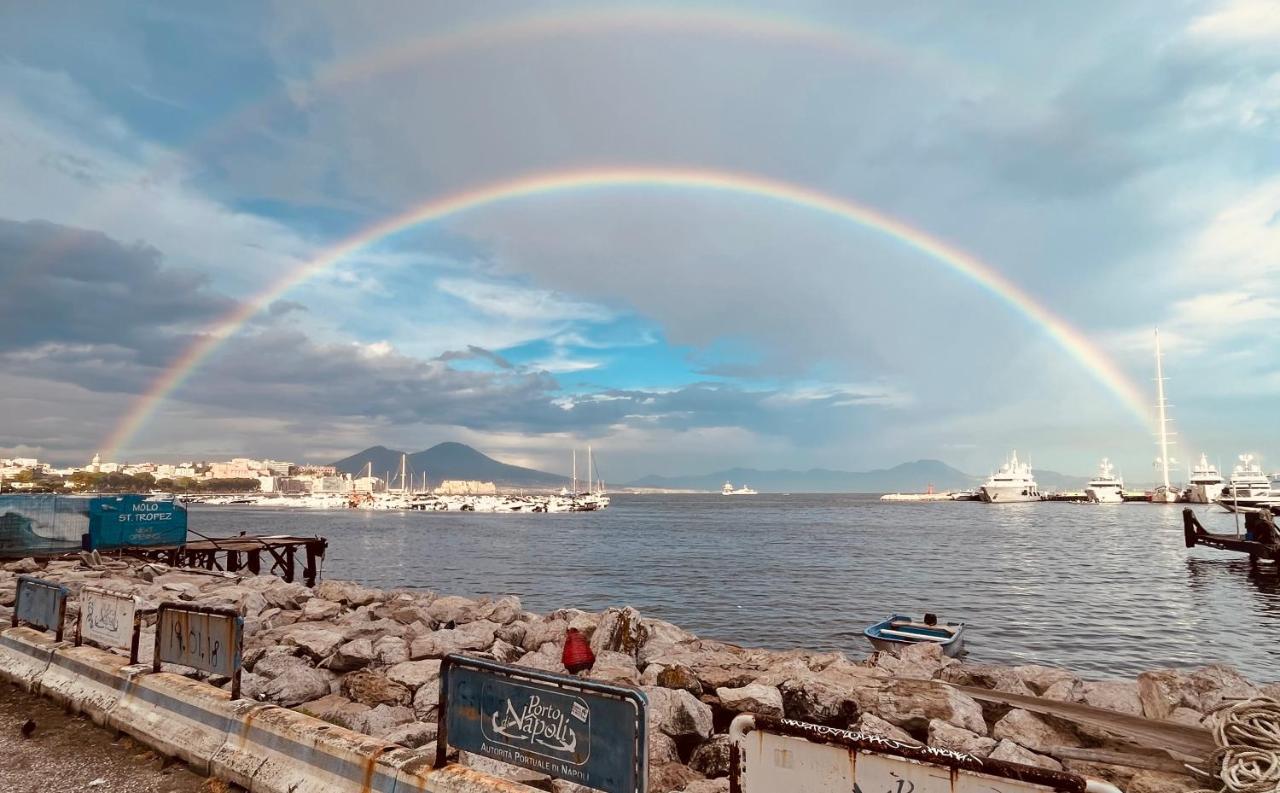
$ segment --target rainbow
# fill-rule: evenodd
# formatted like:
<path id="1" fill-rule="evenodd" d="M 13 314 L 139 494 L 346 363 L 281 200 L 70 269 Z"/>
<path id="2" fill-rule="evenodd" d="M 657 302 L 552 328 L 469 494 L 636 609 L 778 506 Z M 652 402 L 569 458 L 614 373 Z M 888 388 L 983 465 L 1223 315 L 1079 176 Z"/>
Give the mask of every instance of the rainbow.
<path id="1" fill-rule="evenodd" d="M 157 409 L 226 340 L 272 302 L 356 252 L 403 230 L 502 202 L 591 189 L 642 187 L 719 192 L 758 197 L 830 215 L 884 234 L 938 262 L 988 291 L 1039 327 L 1149 427 L 1151 420 L 1142 392 L 1110 358 L 1077 329 L 1053 313 L 994 268 L 962 250 L 875 209 L 835 195 L 759 175 L 696 168 L 612 167 L 537 173 L 475 187 L 425 201 L 351 235 L 297 267 L 223 317 L 185 351 L 142 394 L 103 445 L 103 453 L 111 457 L 123 449 Z"/>

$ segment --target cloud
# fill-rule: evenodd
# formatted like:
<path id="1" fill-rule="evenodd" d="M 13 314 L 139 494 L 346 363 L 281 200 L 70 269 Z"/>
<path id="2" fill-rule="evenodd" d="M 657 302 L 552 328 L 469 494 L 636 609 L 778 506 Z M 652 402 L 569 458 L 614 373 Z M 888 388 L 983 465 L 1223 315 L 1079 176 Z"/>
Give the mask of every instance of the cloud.
<path id="1" fill-rule="evenodd" d="M 571 299 L 547 290 L 513 284 L 455 278 L 441 278 L 436 283 L 437 288 L 442 292 L 461 299 L 474 309 L 496 319 L 517 322 L 536 322 L 549 324 L 574 321 L 605 322 L 614 318 L 613 313 L 600 306 Z"/>
<path id="2" fill-rule="evenodd" d="M 1189 32 L 1193 35 L 1225 43 L 1253 42 L 1273 45 L 1280 37 L 1280 9 L 1271 0 L 1233 0 L 1225 3 L 1216 10 L 1194 19 L 1189 26 Z"/>
<path id="3" fill-rule="evenodd" d="M 447 351 L 438 356 L 436 360 L 445 361 L 484 360 L 502 369 L 512 370 L 515 366 L 504 357 L 494 352 L 475 345 L 470 345 L 464 350 Z"/>

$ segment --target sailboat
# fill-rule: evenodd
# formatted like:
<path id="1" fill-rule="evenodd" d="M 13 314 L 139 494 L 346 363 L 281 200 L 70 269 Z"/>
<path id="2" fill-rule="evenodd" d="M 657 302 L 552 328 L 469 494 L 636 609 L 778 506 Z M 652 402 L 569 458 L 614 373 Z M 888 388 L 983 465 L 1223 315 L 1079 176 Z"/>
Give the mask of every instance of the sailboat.
<path id="1" fill-rule="evenodd" d="M 571 489 L 561 488 L 560 497 L 569 499 L 568 511 L 593 511 L 606 508 L 610 503 L 610 499 L 605 490 L 604 483 L 599 477 L 591 446 L 587 448 L 587 479 L 585 491 L 580 491 L 577 468 L 576 448 L 572 454 L 572 472 Z"/>
<path id="2" fill-rule="evenodd" d="M 1170 465 L 1176 462 L 1169 456 L 1169 440 L 1167 406 L 1164 390 L 1164 380 L 1162 372 L 1162 357 L 1158 329 L 1155 332 L 1155 352 L 1158 418 L 1158 444 L 1161 455 L 1155 459 L 1155 466 L 1162 471 L 1162 484 L 1153 491 L 1150 498 L 1151 503 L 1177 503 L 1180 499 L 1180 490 L 1171 486 L 1169 474 Z"/>

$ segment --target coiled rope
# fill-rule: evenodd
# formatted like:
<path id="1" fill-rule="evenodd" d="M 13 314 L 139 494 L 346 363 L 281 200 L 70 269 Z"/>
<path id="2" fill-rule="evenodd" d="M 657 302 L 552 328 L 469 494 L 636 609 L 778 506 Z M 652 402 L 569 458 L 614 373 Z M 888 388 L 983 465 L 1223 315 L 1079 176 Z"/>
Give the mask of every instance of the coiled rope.
<path id="1" fill-rule="evenodd" d="M 1224 706 L 1211 715 L 1215 742 L 1219 747 L 1210 758 L 1210 765 L 1218 767 L 1217 775 L 1222 787 L 1201 790 L 1196 793 L 1280 793 L 1280 700 L 1270 697 L 1258 697 L 1237 702 L 1229 706 Z"/>

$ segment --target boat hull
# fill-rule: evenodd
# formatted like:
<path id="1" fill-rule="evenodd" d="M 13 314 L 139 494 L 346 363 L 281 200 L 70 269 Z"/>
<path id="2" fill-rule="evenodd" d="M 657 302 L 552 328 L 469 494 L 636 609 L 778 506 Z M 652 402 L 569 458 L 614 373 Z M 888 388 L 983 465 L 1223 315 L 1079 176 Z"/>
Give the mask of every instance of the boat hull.
<path id="1" fill-rule="evenodd" d="M 1211 484 L 1192 484 L 1187 489 L 1187 501 L 1190 503 L 1206 504 L 1213 503 L 1222 489 L 1222 485 L 1220 482 Z"/>
<path id="2" fill-rule="evenodd" d="M 893 615 L 888 618 L 865 629 L 864 635 L 876 650 L 890 652 L 908 645 L 924 643 L 933 643 L 938 645 L 946 657 L 956 657 L 964 651 L 964 639 L 965 625 L 961 623 L 948 623 L 944 626 L 952 631 L 947 639 L 941 638 L 948 633 L 943 630 L 932 631 L 933 635 L 929 636 L 913 627 L 895 631 L 893 623 L 906 622 L 910 619 L 902 615 Z"/>
<path id="3" fill-rule="evenodd" d="M 1022 486 L 1010 487 L 991 486 L 985 485 L 979 489 L 979 496 L 982 501 L 988 503 L 1008 503 L 1029 502 L 1041 500 L 1037 489 Z"/>
<path id="4" fill-rule="evenodd" d="M 1096 488 L 1090 487 L 1085 489 L 1086 497 L 1088 502 L 1101 504 L 1108 503 L 1123 503 L 1123 495 L 1121 490 L 1115 487 L 1108 486 Z"/>

